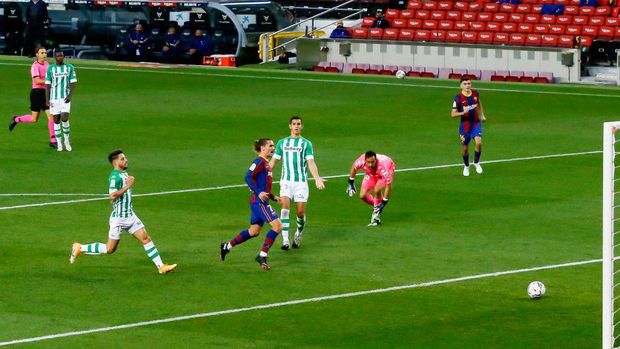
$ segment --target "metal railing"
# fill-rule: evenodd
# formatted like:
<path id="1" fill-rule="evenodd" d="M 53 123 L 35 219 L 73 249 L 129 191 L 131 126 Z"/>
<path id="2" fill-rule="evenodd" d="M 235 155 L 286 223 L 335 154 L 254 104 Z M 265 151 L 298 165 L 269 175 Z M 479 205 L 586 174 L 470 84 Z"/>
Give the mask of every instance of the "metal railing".
<path id="1" fill-rule="evenodd" d="M 355 2 L 357 0 L 348 0 L 348 1 L 305 19 L 303 21 L 294 24 L 272 33 L 264 33 L 263 35 L 262 48 L 262 57 L 263 63 L 268 62 L 270 53 L 289 44 L 315 32 L 330 26 L 337 22 L 338 20 L 347 19 L 358 15 L 359 14 L 367 11 L 367 9 L 363 8 L 349 15 L 336 20 L 321 28 L 315 29 L 289 41 L 272 48 L 268 47 L 272 38 L 277 34 L 281 33 L 298 26 L 306 22 L 311 21 L 328 13 L 338 9 L 344 6 Z"/>

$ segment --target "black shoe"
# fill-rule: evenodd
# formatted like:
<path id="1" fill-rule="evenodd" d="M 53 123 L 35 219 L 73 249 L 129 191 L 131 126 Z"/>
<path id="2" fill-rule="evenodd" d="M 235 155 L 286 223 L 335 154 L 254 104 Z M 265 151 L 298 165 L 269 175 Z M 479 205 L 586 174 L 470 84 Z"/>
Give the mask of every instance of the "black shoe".
<path id="1" fill-rule="evenodd" d="M 50 147 L 54 149 L 57 149 L 57 143 L 54 143 L 50 142 L 49 144 L 49 148 Z"/>
<path id="2" fill-rule="evenodd" d="M 225 256 L 231 251 L 227 249 L 226 248 L 227 243 L 226 242 L 222 242 L 220 246 L 220 256 L 222 261 L 226 260 L 225 259 Z"/>
<path id="3" fill-rule="evenodd" d="M 9 131 L 13 131 L 13 130 L 17 124 L 17 122 L 15 120 L 17 116 L 13 116 L 12 119 L 12 120 L 9 126 Z"/>
<path id="4" fill-rule="evenodd" d="M 283 244 L 281 247 L 281 249 L 287 251 L 285 250 L 289 250 L 290 246 L 287 244 Z"/>
<path id="5" fill-rule="evenodd" d="M 299 245 L 295 242 L 292 243 L 292 248 L 294 249 L 298 249 L 299 247 Z"/>
<path id="6" fill-rule="evenodd" d="M 259 255 L 254 259 L 260 264 L 263 270 L 270 270 L 270 268 L 268 264 L 267 263 L 267 257 L 263 257 Z"/>

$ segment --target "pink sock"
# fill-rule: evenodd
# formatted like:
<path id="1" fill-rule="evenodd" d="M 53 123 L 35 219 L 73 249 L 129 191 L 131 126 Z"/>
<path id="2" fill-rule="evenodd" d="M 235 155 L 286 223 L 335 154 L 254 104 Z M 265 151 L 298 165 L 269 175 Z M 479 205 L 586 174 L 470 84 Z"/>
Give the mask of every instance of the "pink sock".
<path id="1" fill-rule="evenodd" d="M 16 122 L 19 123 L 32 123 L 33 121 L 32 115 L 28 114 L 27 115 L 23 115 L 16 118 L 15 119 Z"/>
<path id="2" fill-rule="evenodd" d="M 55 135 L 54 127 L 54 123 L 53 120 L 48 120 L 48 128 L 50 136 L 50 142 L 53 143 L 57 143 Z"/>
<path id="3" fill-rule="evenodd" d="M 374 206 L 375 206 L 381 203 L 383 199 L 383 197 L 381 196 L 377 197 L 379 198 L 374 198 Z"/>
<path id="4" fill-rule="evenodd" d="M 372 195 L 368 194 L 363 198 L 363 201 L 372 206 L 374 206 L 374 197 Z"/>

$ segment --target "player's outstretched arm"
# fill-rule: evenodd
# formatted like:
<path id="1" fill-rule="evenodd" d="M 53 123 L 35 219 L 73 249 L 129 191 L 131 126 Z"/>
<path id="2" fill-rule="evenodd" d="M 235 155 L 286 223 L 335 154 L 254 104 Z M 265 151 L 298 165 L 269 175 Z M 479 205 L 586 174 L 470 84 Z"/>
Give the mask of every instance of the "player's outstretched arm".
<path id="1" fill-rule="evenodd" d="M 308 167 L 315 181 L 315 186 L 316 184 L 317 189 L 321 190 L 325 188 L 324 182 L 326 181 L 319 175 L 318 168 L 314 160 L 312 159 L 307 159 Z"/>

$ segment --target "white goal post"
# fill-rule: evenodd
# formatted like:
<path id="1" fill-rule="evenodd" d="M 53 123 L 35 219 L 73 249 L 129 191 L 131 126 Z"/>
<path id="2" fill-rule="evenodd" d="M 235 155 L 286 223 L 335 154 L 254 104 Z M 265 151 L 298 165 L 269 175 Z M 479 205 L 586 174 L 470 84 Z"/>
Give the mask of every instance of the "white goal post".
<path id="1" fill-rule="evenodd" d="M 603 277 L 602 304 L 603 308 L 602 335 L 602 349 L 609 349 L 617 348 L 616 341 L 620 344 L 620 340 L 617 340 L 620 335 L 620 328 L 616 328 L 620 323 L 620 316 L 616 316 L 618 310 L 615 305 L 616 301 L 620 304 L 620 292 L 616 295 L 615 289 L 617 285 L 620 291 L 620 276 L 616 281 L 615 275 L 620 271 L 615 269 L 615 248 L 620 246 L 616 246 L 615 239 L 615 234 L 620 232 L 620 230 L 616 231 L 615 222 L 620 219 L 615 217 L 615 195 L 620 193 L 620 184 L 616 192 L 615 184 L 620 179 L 615 179 L 615 158 L 617 154 L 615 147 L 617 141 L 615 136 L 616 130 L 620 129 L 620 121 L 615 122 L 605 122 L 603 128 L 603 217 L 602 221 L 603 237 Z"/>

